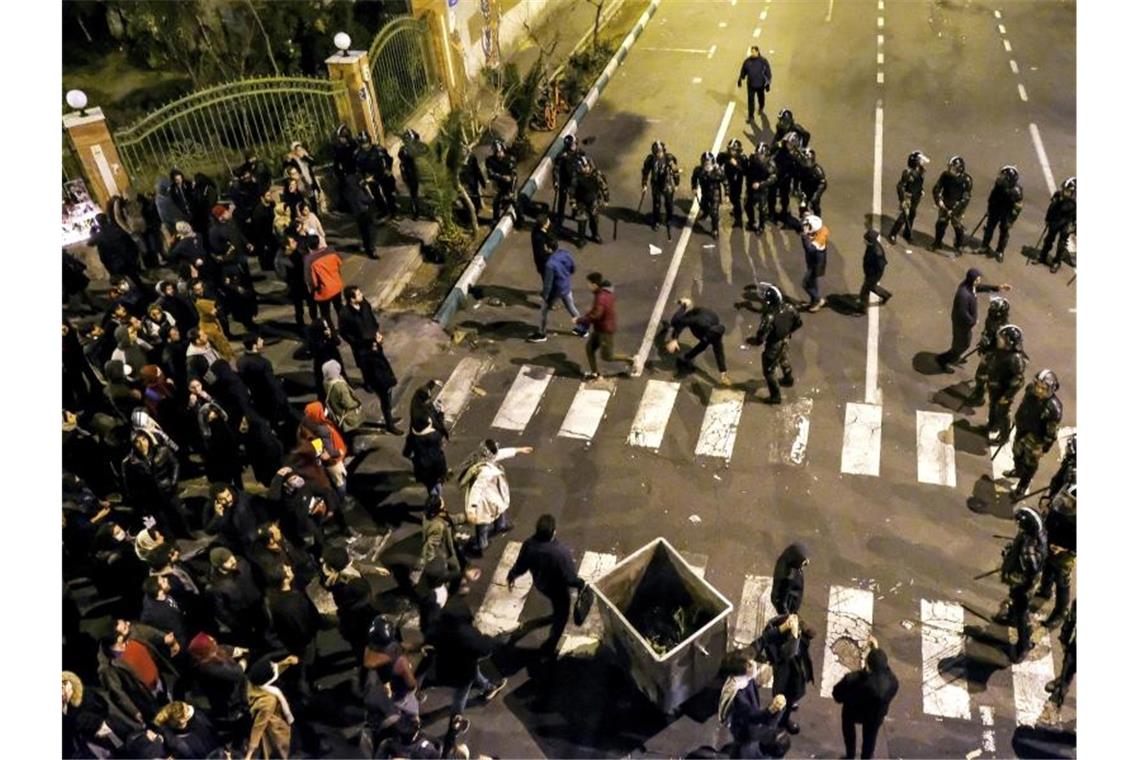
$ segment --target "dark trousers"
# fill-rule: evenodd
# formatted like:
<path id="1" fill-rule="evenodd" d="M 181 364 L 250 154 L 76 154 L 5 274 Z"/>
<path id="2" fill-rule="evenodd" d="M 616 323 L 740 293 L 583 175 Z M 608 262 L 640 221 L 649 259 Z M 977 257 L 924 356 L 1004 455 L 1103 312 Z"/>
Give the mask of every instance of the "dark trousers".
<path id="1" fill-rule="evenodd" d="M 548 597 L 552 605 L 552 620 L 550 632 L 541 649 L 550 652 L 555 651 L 568 622 L 571 608 L 570 596 L 567 588 L 552 596 Z"/>
<path id="2" fill-rule="evenodd" d="M 748 227 L 756 227 L 757 231 L 762 231 L 766 218 L 766 210 L 768 190 L 765 188 L 754 189 L 750 188 L 746 190 L 745 205 L 745 214 Z"/>
<path id="3" fill-rule="evenodd" d="M 1030 435 L 1022 436 L 1019 430 L 1019 436 L 1014 442 L 1012 449 L 1014 464 L 1014 469 L 1019 477 L 1019 481 L 1016 488 L 1023 492 L 1027 490 L 1039 467 L 1039 462 L 1042 452 L 1034 448 L 1038 442 L 1036 438 Z"/>
<path id="4" fill-rule="evenodd" d="M 583 244 L 585 239 L 585 231 L 588 224 L 590 232 L 592 238 L 598 242 L 602 242 L 599 231 L 599 218 L 597 213 L 586 209 L 585 216 L 577 221 L 577 230 L 579 245 Z"/>
<path id="5" fill-rule="evenodd" d="M 815 269 L 809 269 L 805 274 L 802 285 L 810 297 L 813 305 L 821 300 L 818 282 L 819 277 Z"/>
<path id="6" fill-rule="evenodd" d="M 692 364 L 696 357 L 702 353 L 711 345 L 713 348 L 715 358 L 718 369 L 721 373 L 727 372 L 727 368 L 723 343 L 723 334 L 709 334 L 704 338 L 700 339 L 696 345 L 685 354 L 682 359 L 685 364 Z"/>
<path id="7" fill-rule="evenodd" d="M 1029 587 L 1014 587 L 1010 589 L 1009 606 L 1009 614 L 1017 632 L 1017 638 L 1013 646 L 1015 659 L 1031 648 L 1031 637 L 1029 607 Z"/>
<path id="8" fill-rule="evenodd" d="M 734 181 L 730 180 L 728 183 L 728 196 L 731 203 L 734 225 L 740 225 L 742 221 L 742 203 L 743 177 L 740 177 Z"/>
<path id="9" fill-rule="evenodd" d="M 374 244 L 372 230 L 372 215 L 371 208 L 355 215 L 355 219 L 362 243 L 363 252 L 370 257 L 374 257 Z"/>
<path id="10" fill-rule="evenodd" d="M 1009 239 L 1010 224 L 1005 216 L 997 214 L 990 213 L 984 226 L 983 239 L 982 244 L 983 248 L 988 248 L 996 226 L 999 232 L 996 252 L 1004 252 Z"/>
<path id="11" fill-rule="evenodd" d="M 865 277 L 859 295 L 859 300 L 861 307 L 865 310 L 869 302 L 869 296 L 872 292 L 879 296 L 884 303 L 892 296 L 892 293 L 880 285 L 880 277 Z"/>
<path id="12" fill-rule="evenodd" d="M 339 319 L 339 313 L 343 307 L 343 300 L 341 294 L 339 293 L 330 299 L 317 302 L 317 306 L 321 316 L 328 320 L 333 325 L 333 314 L 337 314 L 337 319 Z"/>
<path id="13" fill-rule="evenodd" d="M 308 295 L 304 293 L 290 293 L 290 299 L 293 305 L 295 322 L 300 327 L 304 327 L 304 312 L 307 305 L 310 321 L 315 321 L 318 315 L 316 302 Z"/>
<path id="14" fill-rule="evenodd" d="M 776 211 L 777 197 L 778 195 L 781 209 L 781 214 L 786 216 L 790 213 L 789 200 L 792 179 L 791 172 L 778 177 L 776 182 L 769 187 L 768 201 L 769 217 L 776 218 Z"/>
<path id="15" fill-rule="evenodd" d="M 1048 225 L 1046 231 L 1042 246 L 1040 260 L 1045 263 L 1051 263 L 1055 258 L 1058 259 L 1062 256 L 1067 239 L 1070 232 L 1070 227 L 1067 223 L 1058 226 Z M 1054 241 L 1056 241 L 1056 256 L 1052 257 L 1049 255 L 1054 245 Z"/>
<path id="16" fill-rule="evenodd" d="M 948 225 L 952 226 L 955 234 L 954 245 L 955 248 L 960 248 L 964 242 L 965 236 L 965 229 L 962 219 L 962 213 L 955 213 L 948 209 L 941 209 L 940 207 L 935 227 L 935 245 L 941 245 Z"/>
<path id="17" fill-rule="evenodd" d="M 755 88 L 750 85 L 748 87 L 748 120 L 752 122 L 756 110 L 763 112 L 765 105 L 765 91 L 763 87 L 759 87 Z M 758 103 L 758 108 L 754 107 Z"/>
<path id="18" fill-rule="evenodd" d="M 700 204 L 700 212 L 697 218 L 698 221 L 707 216 L 710 220 L 710 231 L 713 237 L 718 237 L 719 233 L 720 220 L 719 211 L 720 204 L 711 199 L 706 200 L 703 195 Z"/>
<path id="19" fill-rule="evenodd" d="M 565 215 L 565 210 L 569 195 L 568 191 L 569 182 L 567 181 L 559 184 L 555 191 L 555 209 L 554 218 L 560 223 L 563 219 Z"/>
<path id="20" fill-rule="evenodd" d="M 969 348 L 972 338 L 972 328 L 967 326 L 962 326 L 957 324 L 953 324 L 952 329 L 952 345 L 948 350 L 937 356 L 937 359 L 940 364 L 949 364 L 957 362 L 961 357 Z"/>
<path id="21" fill-rule="evenodd" d="M 901 230 L 904 232 L 904 240 L 911 241 L 915 217 L 917 212 L 917 203 L 900 203 L 900 208 L 899 213 L 889 233 L 888 237 L 893 238 L 897 236 Z"/>
<path id="22" fill-rule="evenodd" d="M 511 202 L 511 194 L 514 188 L 508 184 L 496 184 L 496 193 L 493 200 L 493 207 L 492 211 L 494 220 L 498 220 L 507 207 Z"/>
<path id="23" fill-rule="evenodd" d="M 990 401 L 989 412 L 987 422 L 987 430 L 992 433 L 996 431 L 998 435 L 998 440 L 1003 441 L 1007 440 L 1010 433 L 1011 426 L 1010 403 L 1000 403 L 999 395 L 1001 388 L 997 386 L 988 387 Z"/>
<path id="24" fill-rule="evenodd" d="M 860 758 L 873 758 L 878 732 L 882 723 L 863 723 L 863 737 Z M 842 730 L 845 747 L 845 758 L 855 758 L 856 732 L 856 721 L 845 716 L 842 720 Z"/>
<path id="25" fill-rule="evenodd" d="M 652 225 L 655 229 L 660 220 L 669 225 L 674 201 L 674 193 L 671 191 L 652 189 Z"/>
<path id="26" fill-rule="evenodd" d="M 406 182 L 409 191 L 410 209 L 413 219 L 418 218 L 419 212 L 419 184 L 417 180 L 413 182 Z"/>

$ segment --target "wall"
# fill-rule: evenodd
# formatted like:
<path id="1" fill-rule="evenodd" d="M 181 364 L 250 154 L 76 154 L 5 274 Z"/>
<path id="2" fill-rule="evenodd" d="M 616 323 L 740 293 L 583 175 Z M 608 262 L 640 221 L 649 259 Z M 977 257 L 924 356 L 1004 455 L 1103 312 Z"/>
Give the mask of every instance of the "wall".
<path id="1" fill-rule="evenodd" d="M 528 37 L 523 24 L 528 24 L 533 28 L 552 10 L 571 7 L 575 0 L 460 0 L 448 9 L 449 28 L 457 31 L 464 50 L 464 65 L 468 79 L 476 79 L 487 60 L 483 42 L 484 30 L 487 26 L 482 8 L 486 5 L 492 17 L 498 12 L 498 40 L 499 54 L 506 58 Z"/>

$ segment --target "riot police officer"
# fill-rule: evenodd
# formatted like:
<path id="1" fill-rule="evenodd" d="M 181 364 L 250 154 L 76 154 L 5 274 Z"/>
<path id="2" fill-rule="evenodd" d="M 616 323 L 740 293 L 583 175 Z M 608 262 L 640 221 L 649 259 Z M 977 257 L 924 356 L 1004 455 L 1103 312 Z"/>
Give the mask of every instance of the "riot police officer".
<path id="1" fill-rule="evenodd" d="M 781 214 L 780 218 L 786 221 L 791 213 L 789 202 L 789 196 L 792 184 L 798 173 L 799 167 L 798 155 L 801 145 L 799 133 L 792 131 L 786 133 L 774 144 L 773 161 L 777 171 L 777 178 L 775 183 L 769 187 L 768 202 L 768 209 L 770 218 L 776 218 L 776 202 L 778 194 L 781 206 Z"/>
<path id="2" fill-rule="evenodd" d="M 743 226 L 742 211 L 742 194 L 746 162 L 741 141 L 734 138 L 728 142 L 727 150 L 721 152 L 716 156 L 716 161 L 725 174 L 729 199 L 732 207 L 733 221 L 733 227 L 738 228 Z"/>
<path id="3" fill-rule="evenodd" d="M 492 153 L 485 161 L 486 172 L 489 179 L 494 185 L 496 190 L 493 202 L 493 215 L 496 221 L 503 212 L 505 206 L 513 205 L 513 196 L 517 179 L 516 162 L 514 158 L 507 153 L 505 145 L 502 141 L 496 139 L 492 145 Z"/>
<path id="4" fill-rule="evenodd" d="M 775 184 L 777 176 L 775 165 L 772 160 L 769 146 L 761 141 L 749 158 L 746 166 L 745 177 L 747 183 L 745 203 L 745 213 L 747 221 L 747 229 L 757 232 L 762 232 L 766 216 L 765 211 L 770 188 Z"/>
<path id="5" fill-rule="evenodd" d="M 702 155 L 699 165 L 694 168 L 691 179 L 691 188 L 695 194 L 699 186 L 700 192 L 699 203 L 700 213 L 697 218 L 697 222 L 706 217 L 710 217 L 711 235 L 715 238 L 719 238 L 719 208 L 722 202 L 724 186 L 726 182 L 725 174 L 722 168 L 716 164 L 715 157 L 711 151 L 705 151 Z"/>
<path id="6" fill-rule="evenodd" d="M 780 386 L 791 387 L 794 383 L 794 377 L 788 354 L 788 342 L 791 335 L 802 326 L 802 320 L 796 308 L 784 300 L 782 292 L 774 285 L 763 281 L 757 289 L 762 311 L 760 324 L 752 342 L 763 346 L 762 369 L 769 393 L 765 403 L 782 404 Z M 777 383 L 776 374 L 777 367 L 781 370 L 782 378 Z"/>
<path id="7" fill-rule="evenodd" d="M 797 193 L 801 198 L 801 205 L 809 209 L 817 216 L 821 216 L 821 197 L 827 186 L 826 174 L 816 160 L 814 149 L 805 146 L 799 154 L 798 159 L 799 166 L 796 175 L 796 183 Z"/>
<path id="8" fill-rule="evenodd" d="M 1019 173 L 1015 167 L 1008 165 L 1001 169 L 987 201 L 987 219 L 984 229 L 982 244 L 982 249 L 988 252 L 995 226 L 999 229 L 996 257 L 999 262 L 1003 261 L 1005 249 L 1009 238 L 1009 231 L 1021 212 L 1023 203 L 1023 192 L 1019 182 Z"/>
<path id="9" fill-rule="evenodd" d="M 1010 305 L 1008 300 L 1000 296 L 995 296 L 990 300 L 982 333 L 977 348 L 979 360 L 975 376 L 975 384 L 971 395 L 967 398 L 966 403 L 972 406 L 979 406 L 984 402 L 989 368 L 989 358 L 995 350 L 997 331 L 1008 323 Z"/>
<path id="10" fill-rule="evenodd" d="M 403 143 L 399 149 L 397 156 L 399 161 L 401 176 L 409 191 L 412 219 L 418 219 L 419 209 L 418 205 L 420 178 L 416 159 L 427 147 L 422 143 L 419 135 L 415 130 L 407 129 L 403 134 Z"/>
<path id="11" fill-rule="evenodd" d="M 962 217 L 970 201 L 972 189 L 972 178 L 966 171 L 966 167 L 963 157 L 955 155 L 949 160 L 947 168 L 940 176 L 933 188 L 933 197 L 938 209 L 938 217 L 935 227 L 935 236 L 928 249 L 932 251 L 938 250 L 942 243 L 947 226 L 952 225 L 955 235 L 954 250 L 956 254 L 960 255 L 965 236 L 965 230 Z"/>
<path id="12" fill-rule="evenodd" d="M 785 108 L 778 113 L 773 142 L 773 149 L 789 132 L 795 132 L 798 136 L 801 147 L 807 147 L 810 142 L 811 133 L 804 127 L 795 121 L 793 113 L 789 109 Z"/>
<path id="13" fill-rule="evenodd" d="M 918 204 L 924 194 L 925 165 L 931 160 L 918 149 L 909 154 L 907 164 L 896 186 L 899 203 L 899 213 L 888 235 L 888 240 L 892 245 L 896 243 L 898 233 L 902 230 L 904 239 L 908 242 L 912 241 L 913 226 Z"/>
<path id="14" fill-rule="evenodd" d="M 1018 483 L 1011 495 L 1016 499 L 1024 495 L 1037 470 L 1040 457 L 1051 449 L 1056 439 L 1058 428 L 1063 415 L 1063 405 L 1055 395 L 1061 384 L 1052 370 L 1042 369 L 1035 377 L 1030 387 L 1026 389 L 1013 421 L 1018 431 L 1013 444 L 1014 468 L 1003 473 L 1006 478 L 1018 477 Z"/>
<path id="15" fill-rule="evenodd" d="M 1071 598 L 1072 576 L 1076 561 L 1077 497 L 1075 481 L 1046 501 L 1045 525 L 1048 549 L 1040 584 L 1035 596 L 1048 600 L 1056 587 L 1056 595 L 1053 610 L 1043 623 L 1048 628 L 1054 628 L 1062 622 Z"/>
<path id="16" fill-rule="evenodd" d="M 1065 617 L 1059 638 L 1064 654 L 1060 675 L 1046 684 L 1044 689 L 1052 694 L 1051 699 L 1058 708 L 1063 704 L 1065 696 L 1076 671 L 1076 602 L 1074 599 Z"/>
<path id="17" fill-rule="evenodd" d="M 563 139 L 563 149 L 554 160 L 553 182 L 555 193 L 555 206 L 553 218 L 557 227 L 561 227 L 565 213 L 565 209 L 574 175 L 577 161 L 585 153 L 580 147 L 574 135 L 566 135 Z"/>
<path id="18" fill-rule="evenodd" d="M 1024 383 L 1024 374 L 1027 364 L 1027 358 L 1023 351 L 1023 332 L 1017 325 L 1007 324 L 999 329 L 996 336 L 996 350 L 988 357 L 987 388 L 990 403 L 987 427 L 989 435 L 995 436 L 999 446 L 1004 444 L 1010 433 L 1010 415 L 1012 403 Z"/>
<path id="19" fill-rule="evenodd" d="M 1001 579 L 1009 588 L 1009 596 L 993 619 L 998 625 L 1013 625 L 1017 630 L 1017 639 L 1012 648 L 1010 659 L 1015 663 L 1020 662 L 1032 647 L 1029 608 L 1029 593 L 1036 585 L 1042 570 L 1046 550 L 1043 520 L 1036 510 L 1027 506 L 1019 506 L 1015 511 L 1015 519 L 1019 532 L 1003 551 L 1001 571 Z"/>
<path id="20" fill-rule="evenodd" d="M 380 146 L 374 145 L 369 134 L 362 130 L 357 137 L 358 147 L 355 154 L 355 161 L 358 173 L 365 178 L 370 192 L 374 199 L 383 204 L 382 215 L 395 215 L 397 211 L 395 178 L 392 174 L 393 160 L 387 150 Z"/>
<path id="21" fill-rule="evenodd" d="M 1076 433 L 1073 433 L 1066 442 L 1066 448 L 1060 466 L 1050 481 L 1046 495 L 1041 498 L 1047 500 L 1051 499 L 1068 486 L 1076 484 L 1076 456 L 1077 450 Z"/>
<path id="22" fill-rule="evenodd" d="M 651 228 L 656 230 L 660 219 L 663 215 L 667 229 L 669 226 L 673 207 L 675 190 L 680 180 L 680 172 L 677 157 L 668 151 L 663 141 L 658 140 L 653 143 L 650 154 L 644 160 L 641 173 L 643 193 L 647 188 L 652 194 Z"/>
<path id="23" fill-rule="evenodd" d="M 1046 215 L 1046 231 L 1039 261 L 1050 265 L 1050 271 L 1054 273 L 1060 269 L 1062 250 L 1069 236 L 1075 229 L 1077 215 L 1076 200 L 1076 177 L 1069 177 L 1059 190 L 1053 194 Z M 1056 255 L 1051 258 L 1050 252 L 1056 239 L 1057 243 Z"/>
<path id="24" fill-rule="evenodd" d="M 609 191 L 605 176 L 597 169 L 592 159 L 585 155 L 581 155 L 578 160 L 576 171 L 571 185 L 571 196 L 572 212 L 577 221 L 578 246 L 583 247 L 585 240 L 585 231 L 588 222 L 592 241 L 599 244 L 603 242 L 598 228 L 600 211 L 609 201 Z"/>
<path id="25" fill-rule="evenodd" d="M 334 175 L 337 181 L 338 199 L 343 208 L 347 205 L 345 200 L 348 177 L 358 172 L 356 160 L 357 145 L 347 125 L 341 123 L 336 130 L 333 145 L 333 165 Z"/>

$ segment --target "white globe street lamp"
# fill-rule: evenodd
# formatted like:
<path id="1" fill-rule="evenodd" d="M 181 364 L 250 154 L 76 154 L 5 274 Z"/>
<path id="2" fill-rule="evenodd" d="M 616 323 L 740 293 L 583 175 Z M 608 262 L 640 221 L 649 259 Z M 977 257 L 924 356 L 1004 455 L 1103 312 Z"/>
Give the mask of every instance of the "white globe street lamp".
<path id="1" fill-rule="evenodd" d="M 88 102 L 86 94 L 82 90 L 74 89 L 67 92 L 65 97 L 67 103 L 70 107 L 79 111 L 81 115 L 85 114 L 85 109 Z"/>
<path id="2" fill-rule="evenodd" d="M 342 56 L 347 56 L 351 45 L 351 38 L 346 32 L 338 32 L 334 37 L 334 44 L 341 52 Z"/>

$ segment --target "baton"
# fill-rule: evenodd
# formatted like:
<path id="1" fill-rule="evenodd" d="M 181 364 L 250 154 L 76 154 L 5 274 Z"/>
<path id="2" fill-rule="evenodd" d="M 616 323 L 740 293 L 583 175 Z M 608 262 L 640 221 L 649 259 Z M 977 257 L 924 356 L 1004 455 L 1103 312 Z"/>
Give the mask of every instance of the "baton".
<path id="1" fill-rule="evenodd" d="M 910 220 L 910 210 L 909 208 L 903 211 L 903 217 L 906 235 L 908 238 L 912 236 L 913 232 Z"/>
<path id="2" fill-rule="evenodd" d="M 1035 496 L 1044 492 L 1048 490 L 1050 486 L 1046 486 L 1034 491 L 1026 494 L 1012 501 L 1011 503 L 1016 503 L 1025 499 Z"/>
<path id="3" fill-rule="evenodd" d="M 988 217 L 988 212 L 983 215 L 983 216 L 974 229 L 971 233 L 970 238 L 974 237 L 974 236 L 981 227 Z"/>
<path id="4" fill-rule="evenodd" d="M 1008 437 L 999 443 L 995 444 L 995 450 L 993 455 L 991 456 L 990 461 L 994 461 L 994 460 L 1003 447 L 1008 443 Z"/>
<path id="5" fill-rule="evenodd" d="M 613 227 L 612 240 L 616 241 L 617 237 L 618 225 L 618 220 L 616 212 L 613 217 Z"/>
<path id="6" fill-rule="evenodd" d="M 1000 572 L 1002 567 L 999 567 L 981 574 L 974 577 L 974 580 L 979 580 Z"/>
<path id="7" fill-rule="evenodd" d="M 964 361 L 975 353 L 980 349 L 980 344 L 968 352 L 960 357 L 958 361 L 960 363 Z"/>
<path id="8" fill-rule="evenodd" d="M 637 213 L 640 214 L 644 201 L 647 189 L 647 185 L 643 185 L 643 187 L 637 208 Z"/>

